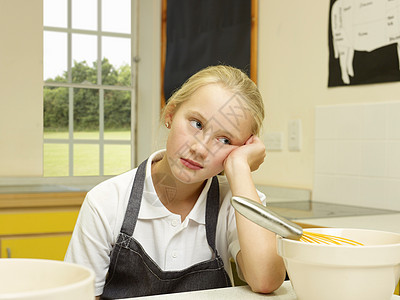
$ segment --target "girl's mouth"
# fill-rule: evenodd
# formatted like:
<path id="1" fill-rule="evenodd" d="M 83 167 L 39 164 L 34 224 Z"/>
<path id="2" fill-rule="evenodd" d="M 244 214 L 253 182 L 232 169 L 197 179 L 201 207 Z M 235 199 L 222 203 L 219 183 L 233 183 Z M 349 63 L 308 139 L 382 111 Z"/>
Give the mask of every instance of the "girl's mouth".
<path id="1" fill-rule="evenodd" d="M 182 164 L 186 166 L 188 168 L 192 170 L 199 170 L 203 168 L 203 166 L 196 162 L 188 159 L 181 158 L 180 161 L 181 159 Z"/>

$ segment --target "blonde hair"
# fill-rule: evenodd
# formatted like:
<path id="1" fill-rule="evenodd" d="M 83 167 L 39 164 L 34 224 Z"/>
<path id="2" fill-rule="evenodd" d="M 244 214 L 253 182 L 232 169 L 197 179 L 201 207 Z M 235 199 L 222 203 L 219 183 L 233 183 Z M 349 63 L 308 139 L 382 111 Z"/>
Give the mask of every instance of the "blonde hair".
<path id="1" fill-rule="evenodd" d="M 261 95 L 256 85 L 245 73 L 238 69 L 230 66 L 220 65 L 215 66 L 211 66 L 201 70 L 189 78 L 169 99 L 167 104 L 164 108 L 163 112 L 161 116 L 161 121 L 164 122 L 167 113 L 171 113 L 177 110 L 182 103 L 189 100 L 196 90 L 208 84 L 220 84 L 225 88 L 234 94 L 239 94 L 241 99 L 243 99 L 249 110 L 251 116 L 253 116 L 254 120 L 252 128 L 252 134 L 258 136 L 261 130 L 264 117 L 264 107 Z"/>

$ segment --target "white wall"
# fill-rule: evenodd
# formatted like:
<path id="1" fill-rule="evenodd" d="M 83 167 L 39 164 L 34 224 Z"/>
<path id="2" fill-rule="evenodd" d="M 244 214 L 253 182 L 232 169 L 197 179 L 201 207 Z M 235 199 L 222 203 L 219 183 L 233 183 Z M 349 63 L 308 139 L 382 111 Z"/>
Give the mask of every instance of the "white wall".
<path id="1" fill-rule="evenodd" d="M 395 101 L 370 104 L 325 105 L 316 107 L 315 162 L 315 169 L 313 198 L 318 201 L 387 209 L 400 210 L 400 101 Z"/>
<path id="2" fill-rule="evenodd" d="M 297 1 L 281 0 L 259 0 L 259 65 L 258 84 L 266 105 L 266 111 L 265 132 L 282 132 L 284 136 L 283 152 L 269 152 L 266 161 L 258 172 L 253 175 L 256 183 L 307 188 L 311 189 L 313 185 L 315 124 L 314 117 L 316 105 L 369 102 L 381 102 L 391 100 L 400 100 L 400 82 L 346 87 L 327 88 L 328 74 L 328 32 L 329 0 L 320 1 L 310 0 Z M 288 152 L 287 147 L 287 128 L 288 120 L 301 119 L 303 140 L 301 152 Z"/>
<path id="3" fill-rule="evenodd" d="M 0 0 L 0 126 L 0 176 L 42 176 L 43 156 L 42 144 L 43 136 L 43 120 L 42 113 L 43 109 L 42 84 L 42 49 L 43 45 L 42 12 L 42 0 Z"/>
<path id="4" fill-rule="evenodd" d="M 137 100 L 139 113 L 137 117 L 137 164 L 146 159 L 150 154 L 158 148 L 158 130 L 159 124 L 161 87 L 160 82 L 161 46 L 161 0 L 139 0 L 139 40 L 138 55 L 140 59 L 138 66 L 138 87 Z"/>

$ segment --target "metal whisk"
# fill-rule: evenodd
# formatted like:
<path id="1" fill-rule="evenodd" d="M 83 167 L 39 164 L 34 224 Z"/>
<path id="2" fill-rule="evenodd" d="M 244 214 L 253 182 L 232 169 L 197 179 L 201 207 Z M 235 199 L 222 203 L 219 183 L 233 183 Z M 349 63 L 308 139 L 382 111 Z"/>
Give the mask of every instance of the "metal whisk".
<path id="1" fill-rule="evenodd" d="M 275 213 L 260 203 L 254 201 L 243 197 L 233 196 L 231 199 L 231 203 L 235 210 L 248 219 L 253 222 L 285 238 L 296 240 L 309 243 L 329 244 L 340 245 L 363 245 L 363 244 L 346 238 L 323 234 L 303 231 L 302 227 L 294 223 Z"/>

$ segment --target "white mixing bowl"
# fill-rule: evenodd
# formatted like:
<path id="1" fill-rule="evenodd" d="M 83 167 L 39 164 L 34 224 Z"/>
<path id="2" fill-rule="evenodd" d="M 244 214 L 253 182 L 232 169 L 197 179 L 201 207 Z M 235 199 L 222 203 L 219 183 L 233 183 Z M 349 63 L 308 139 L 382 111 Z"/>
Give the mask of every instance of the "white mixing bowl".
<path id="1" fill-rule="evenodd" d="M 321 233 L 348 238 L 363 243 L 363 246 L 310 244 L 305 242 L 290 240 L 277 236 L 278 254 L 283 257 L 291 283 L 299 300 L 390 300 L 400 277 L 400 234 L 380 231 L 356 229 L 319 228 L 317 229 L 305 229 L 305 231 Z"/>
<path id="2" fill-rule="evenodd" d="M 78 265 L 60 261 L 36 259 L 11 259 L 5 258 L 0 260 L 0 299 L 47 300 L 72 300 L 94 300 L 94 275 L 93 271 Z"/>

